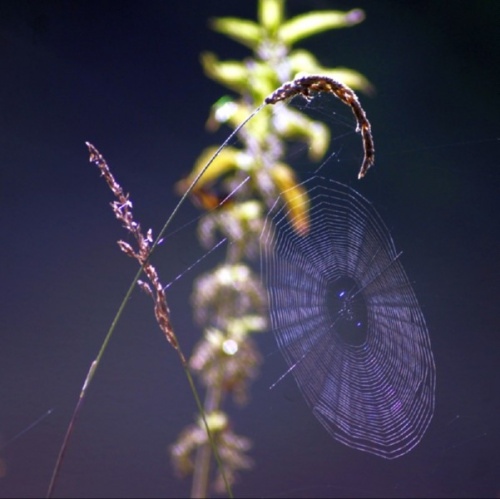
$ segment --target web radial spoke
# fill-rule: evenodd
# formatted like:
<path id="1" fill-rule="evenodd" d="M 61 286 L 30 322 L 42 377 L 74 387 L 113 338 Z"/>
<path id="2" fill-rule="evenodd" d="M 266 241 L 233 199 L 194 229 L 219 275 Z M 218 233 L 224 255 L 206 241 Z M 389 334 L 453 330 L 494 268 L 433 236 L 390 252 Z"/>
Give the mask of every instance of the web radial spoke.
<path id="1" fill-rule="evenodd" d="M 278 210 L 269 214 L 261 241 L 263 270 L 269 297 L 272 324 L 278 345 L 303 395 L 320 422 L 335 439 L 349 446 L 387 458 L 399 457 L 412 449 L 421 439 L 429 424 L 434 410 L 435 368 L 428 332 L 424 318 L 388 231 L 380 217 L 369 202 L 349 187 L 321 177 L 315 177 L 303 183 L 310 200 L 310 229 L 307 235 L 298 235 L 293 229 L 293 224 Z"/>

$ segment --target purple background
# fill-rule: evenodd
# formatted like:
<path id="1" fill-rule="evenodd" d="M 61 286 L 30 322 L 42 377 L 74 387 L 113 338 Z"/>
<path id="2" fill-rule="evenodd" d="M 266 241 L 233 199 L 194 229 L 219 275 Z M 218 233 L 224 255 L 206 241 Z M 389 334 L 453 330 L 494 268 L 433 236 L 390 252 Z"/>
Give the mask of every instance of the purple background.
<path id="1" fill-rule="evenodd" d="M 45 494 L 61 441 L 86 374 L 137 267 L 117 250 L 116 239 L 126 237 L 109 209 L 110 193 L 89 160 L 84 141 L 91 141 L 102 151 L 125 189 L 131 191 L 137 219 L 158 231 L 177 201 L 172 184 L 187 172 L 203 147 L 218 141 L 203 129 L 210 105 L 227 91 L 204 77 L 198 59 L 202 49 L 216 52 L 222 59 L 241 58 L 249 52 L 207 28 L 207 18 L 222 15 L 255 18 L 255 1 L 168 2 L 18 1 L 0 2 L 0 210 L 2 263 L 0 357 L 0 436 L 4 444 L 52 407 L 54 413 L 0 451 L 7 472 L 0 479 L 0 497 L 36 497 Z M 377 149 L 376 167 L 357 188 L 374 203 L 391 230 L 429 325 L 437 367 L 437 402 L 435 416 L 421 444 L 405 457 L 390 462 L 350 449 L 332 440 L 315 420 L 290 378 L 269 392 L 268 387 L 286 370 L 270 333 L 258 338 L 266 361 L 247 409 L 230 408 L 236 431 L 254 439 L 255 470 L 243 474 L 234 491 L 238 497 L 374 497 L 497 497 L 500 492 L 499 287 L 500 130 L 499 119 L 500 1 L 461 2 L 341 2 L 289 0 L 290 16 L 315 9 L 364 7 L 368 20 L 353 29 L 321 34 L 302 45 L 314 51 L 326 66 L 349 66 L 363 72 L 378 88 L 375 97 L 360 97 L 372 123 Z M 177 481 L 169 466 L 167 448 L 196 410 L 178 359 L 156 327 L 149 299 L 136 291 L 107 350 L 75 430 L 56 492 L 57 497 L 172 497 L 189 494 L 189 481 Z M 215 255 L 173 286 L 168 294 L 174 325 L 187 353 L 199 335 L 188 306 L 192 278 L 218 259 Z M 200 256 L 192 226 L 169 240 L 156 259 L 164 281 L 170 280 Z M 176 223 L 177 228 L 197 215 L 197 211 L 186 204 Z"/>

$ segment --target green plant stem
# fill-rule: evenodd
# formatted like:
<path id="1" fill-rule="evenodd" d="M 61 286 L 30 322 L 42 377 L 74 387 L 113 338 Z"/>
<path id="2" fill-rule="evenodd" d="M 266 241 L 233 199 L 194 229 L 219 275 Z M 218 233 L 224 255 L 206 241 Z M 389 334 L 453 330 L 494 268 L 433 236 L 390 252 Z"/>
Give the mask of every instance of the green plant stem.
<path id="1" fill-rule="evenodd" d="M 205 445 L 200 448 L 199 452 L 205 448 L 205 455 L 197 455 L 191 495 L 192 498 L 203 498 L 207 496 L 208 477 L 210 468 L 210 448 L 212 450 L 223 479 L 229 498 L 233 498 L 232 490 L 226 476 L 222 462 L 213 438 L 213 435 L 209 428 L 205 415 L 213 411 L 220 404 L 220 395 L 219 395 L 217 404 L 215 400 L 215 392 L 218 390 L 208 390 L 205 408 L 203 408 L 191 374 L 187 362 L 184 366 L 194 396 L 206 430 L 210 445 Z M 200 471 L 197 471 L 198 464 L 200 467 Z M 213 405 L 214 409 L 206 410 L 212 407 Z M 196 475 L 199 475 L 198 479 L 195 479 Z"/>
<path id="2" fill-rule="evenodd" d="M 119 308 L 96 358 L 92 363 L 83 385 L 79 398 L 66 432 L 53 472 L 46 497 L 51 498 L 53 494 L 70 438 L 74 428 L 77 417 L 83 405 L 88 388 L 94 376 L 101 359 L 125 307 L 142 272 L 142 266 L 135 277 Z M 221 461 L 205 416 L 205 414 L 187 362 L 179 345 L 177 351 L 182 365 L 186 374 L 191 389 L 195 399 L 198 410 L 202 418 L 210 443 L 210 447 L 214 453 L 219 468 L 223 477 L 229 497 L 233 497 L 231 489 L 226 477 Z"/>
<path id="3" fill-rule="evenodd" d="M 118 322 L 147 262 L 163 237 L 174 217 L 191 192 L 198 181 L 226 145 L 243 126 L 265 106 L 264 102 L 249 116 L 239 126 L 226 140 L 219 148 L 212 158 L 196 177 L 179 201 L 162 228 L 152 245 L 148 258 L 141 266 L 137 272 L 117 312 L 107 333 L 96 358 L 92 363 L 81 390 L 79 398 L 69 424 L 55 464 L 46 497 L 51 498 L 53 494 L 60 472 L 69 441 L 89 387 Z M 229 497 L 233 497 L 230 486 L 227 479 L 203 410 L 202 405 L 187 363 L 179 345 L 177 351 L 185 372 L 199 412 L 205 427 L 211 447 L 224 480 Z"/>
<path id="4" fill-rule="evenodd" d="M 71 435 L 78 415 L 82 407 L 89 386 L 100 363 L 101 359 L 114 331 L 127 303 L 142 272 L 143 266 L 138 270 L 113 320 L 96 358 L 92 363 L 90 367 L 81 390 L 80 395 L 68 427 L 56 461 L 46 497 L 51 499 L 57 481 L 69 441 Z"/>
<path id="5" fill-rule="evenodd" d="M 206 444 L 199 447 L 196 454 L 191 492 L 191 499 L 198 499 L 207 497 L 208 486 L 208 482 L 210 471 L 210 460 L 211 454 L 209 445 Z M 221 397 L 221 387 L 219 383 L 217 383 L 207 389 L 204 406 L 204 410 L 205 414 L 210 414 L 219 409 Z"/>

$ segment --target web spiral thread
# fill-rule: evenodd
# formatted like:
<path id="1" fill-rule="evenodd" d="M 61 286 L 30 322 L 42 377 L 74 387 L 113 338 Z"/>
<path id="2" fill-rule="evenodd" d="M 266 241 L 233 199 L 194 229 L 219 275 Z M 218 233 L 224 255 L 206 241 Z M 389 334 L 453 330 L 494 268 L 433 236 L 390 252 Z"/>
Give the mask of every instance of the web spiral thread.
<path id="1" fill-rule="evenodd" d="M 413 290 L 398 257 L 389 231 L 371 204 L 353 189 L 332 180 L 316 177 L 304 182 L 310 201 L 310 229 L 307 235 L 297 235 L 285 206 L 270 211 L 261 237 L 262 268 L 268 293 L 272 326 L 279 347 L 302 393 L 317 419 L 335 439 L 351 447 L 390 459 L 406 454 L 420 441 L 430 422 L 434 410 L 435 368 L 427 326 Z M 362 339 L 355 342 L 349 340 L 350 328 L 362 328 Z M 332 309 L 332 298 L 340 304 Z M 348 282 L 345 290 L 338 283 Z M 282 206 L 278 198 L 275 207 Z"/>

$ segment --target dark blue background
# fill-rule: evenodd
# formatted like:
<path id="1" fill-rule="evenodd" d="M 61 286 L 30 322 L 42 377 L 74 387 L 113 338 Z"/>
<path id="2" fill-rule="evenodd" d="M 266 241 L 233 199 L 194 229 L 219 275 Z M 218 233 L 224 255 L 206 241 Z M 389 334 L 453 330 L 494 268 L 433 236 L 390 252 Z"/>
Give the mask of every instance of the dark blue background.
<path id="1" fill-rule="evenodd" d="M 208 17 L 226 15 L 255 18 L 255 1 L 85 2 L 83 1 L 5 1 L 0 4 L 0 199 L 1 242 L 0 433 L 4 443 L 52 407 L 54 414 L 0 451 L 7 472 L 0 479 L 0 497 L 34 497 L 44 495 L 61 441 L 85 375 L 137 267 L 119 252 L 114 241 L 125 236 L 109 209 L 110 194 L 89 158 L 83 141 L 89 140 L 99 148 L 134 201 L 136 217 L 157 231 L 177 201 L 172 184 L 187 173 L 201 149 L 215 141 L 203 128 L 210 105 L 227 91 L 204 77 L 198 60 L 201 50 L 213 50 L 223 59 L 244 57 L 248 51 L 207 29 Z M 289 15 L 316 9 L 364 7 L 368 19 L 356 28 L 322 34 L 303 44 L 315 52 L 326 66 L 349 66 L 363 72 L 377 88 L 376 96 L 361 98 L 372 123 L 377 149 L 376 167 L 358 189 L 374 202 L 391 230 L 428 322 L 437 366 L 437 401 L 435 417 L 420 446 L 396 461 L 386 461 L 345 447 L 329 438 L 307 408 L 290 378 L 273 390 L 267 389 L 286 368 L 269 333 L 259 339 L 267 361 L 252 391 L 253 402 L 244 410 L 231 408 L 236 431 L 254 439 L 255 470 L 242 474 L 236 496 L 283 497 L 292 496 L 497 497 L 500 492 L 499 249 L 500 126 L 499 119 L 500 2 L 488 1 L 450 2 L 342 2 L 289 0 Z M 167 447 L 196 412 L 179 360 L 156 327 L 149 299 L 136 292 L 106 353 L 73 436 L 55 495 L 62 497 L 172 497 L 189 494 L 189 481 L 177 481 L 168 464 Z M 156 259 L 164 281 L 172 279 L 201 254 L 191 227 L 170 240 Z M 192 324 L 188 302 L 193 276 L 208 264 L 181 279 L 168 294 L 174 325 L 187 353 L 200 333 Z M 195 209 L 186 205 L 177 222 L 178 227 L 198 214 Z"/>

